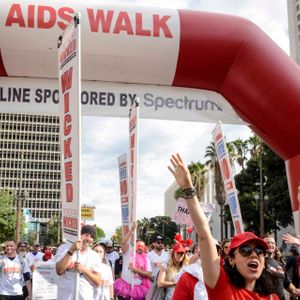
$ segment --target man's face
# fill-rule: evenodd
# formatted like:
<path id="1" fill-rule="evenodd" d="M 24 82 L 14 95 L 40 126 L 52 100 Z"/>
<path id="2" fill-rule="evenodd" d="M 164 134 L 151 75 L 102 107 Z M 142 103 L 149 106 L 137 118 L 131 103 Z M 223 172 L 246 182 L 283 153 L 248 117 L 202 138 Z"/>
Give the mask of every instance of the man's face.
<path id="1" fill-rule="evenodd" d="M 86 234 L 82 234 L 81 237 L 82 244 L 82 248 L 85 249 L 92 246 L 94 240 L 92 236 L 88 233 L 84 233 Z"/>
<path id="2" fill-rule="evenodd" d="M 158 240 L 154 242 L 154 248 L 158 251 L 160 251 L 165 248 L 164 247 L 162 240 Z"/>
<path id="3" fill-rule="evenodd" d="M 39 250 L 40 249 L 40 245 L 34 245 L 33 249 L 33 253 L 37 253 Z"/>
<path id="4" fill-rule="evenodd" d="M 144 250 L 145 246 L 145 243 L 141 241 L 138 241 L 136 244 L 136 251 L 138 254 L 142 254 Z"/>
<path id="5" fill-rule="evenodd" d="M 17 244 L 13 241 L 6 241 L 5 244 L 5 253 L 9 256 L 15 256 L 16 254 Z"/>
<path id="6" fill-rule="evenodd" d="M 107 246 L 106 249 L 106 253 L 108 253 L 108 254 L 113 252 L 114 248 L 113 250 L 113 246 Z"/>

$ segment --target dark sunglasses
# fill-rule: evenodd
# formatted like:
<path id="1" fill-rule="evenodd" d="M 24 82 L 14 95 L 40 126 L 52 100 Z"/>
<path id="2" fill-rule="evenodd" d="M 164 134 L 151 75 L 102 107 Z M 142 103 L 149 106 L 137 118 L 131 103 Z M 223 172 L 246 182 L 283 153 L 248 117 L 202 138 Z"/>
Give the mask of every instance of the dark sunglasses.
<path id="1" fill-rule="evenodd" d="M 177 255 L 183 256 L 184 254 L 184 252 L 176 252 L 176 254 L 179 254 Z"/>
<path id="2" fill-rule="evenodd" d="M 253 251 L 259 256 L 261 255 L 265 255 L 266 253 L 266 251 L 261 247 L 257 246 L 254 248 L 253 248 L 248 245 L 244 245 L 240 247 L 237 250 L 243 257 L 247 257 L 251 255 Z"/>
<path id="3" fill-rule="evenodd" d="M 162 244 L 162 241 L 156 241 L 157 244 Z"/>

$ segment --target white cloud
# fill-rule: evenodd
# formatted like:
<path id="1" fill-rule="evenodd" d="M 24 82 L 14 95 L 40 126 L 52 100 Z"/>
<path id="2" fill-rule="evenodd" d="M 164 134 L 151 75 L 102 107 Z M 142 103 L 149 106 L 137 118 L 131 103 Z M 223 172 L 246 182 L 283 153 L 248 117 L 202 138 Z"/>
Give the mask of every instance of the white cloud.
<path id="1" fill-rule="evenodd" d="M 148 120 L 141 120 L 139 131 L 139 156 L 138 205 L 137 218 L 148 217 L 163 214 L 164 192 L 173 181 L 172 177 L 167 168 L 171 154 L 177 152 L 181 153 L 187 162 L 194 161 L 204 161 L 204 153 L 211 140 L 211 131 L 215 125 L 206 123 Z M 119 182 L 117 164 L 117 158 L 128 150 L 128 120 L 115 118 L 96 118 L 90 117 L 83 119 L 82 158 L 82 202 L 96 205 L 96 222 L 106 233 L 108 238 L 121 223 L 119 188 Z M 266 32 L 288 53 L 286 4 L 284 0 L 277 1 L 265 0 L 240 1 L 226 0 L 186 1 L 182 0 L 172 1 L 146 1 L 139 0 L 129 2 L 136 5 L 145 6 L 204 10 L 239 15 L 250 19 Z M 251 134 L 247 126 L 225 125 L 224 131 L 228 141 L 238 138 L 246 138 Z M 129 1 L 118 1 L 123 4 Z"/>

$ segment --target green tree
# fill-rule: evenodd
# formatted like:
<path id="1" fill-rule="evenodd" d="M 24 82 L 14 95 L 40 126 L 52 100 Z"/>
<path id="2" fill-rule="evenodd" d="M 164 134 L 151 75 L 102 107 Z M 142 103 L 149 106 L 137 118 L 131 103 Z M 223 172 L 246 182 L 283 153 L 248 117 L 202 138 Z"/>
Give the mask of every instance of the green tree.
<path id="1" fill-rule="evenodd" d="M 230 144 L 232 147 L 231 158 L 237 162 L 240 167 L 244 170 L 245 164 L 245 163 L 247 159 L 246 155 L 248 151 L 248 145 L 247 141 L 243 141 L 242 139 L 238 138 L 230 143 Z"/>
<path id="2" fill-rule="evenodd" d="M 100 239 L 105 237 L 105 232 L 100 227 L 96 226 L 96 238 L 95 240 L 96 242 L 100 240 Z"/>
<path id="3" fill-rule="evenodd" d="M 4 242 L 7 238 L 15 238 L 16 222 L 16 213 L 13 208 L 13 199 L 12 195 L 9 191 L 5 190 L 1 190 L 0 193 L 0 241 Z"/>

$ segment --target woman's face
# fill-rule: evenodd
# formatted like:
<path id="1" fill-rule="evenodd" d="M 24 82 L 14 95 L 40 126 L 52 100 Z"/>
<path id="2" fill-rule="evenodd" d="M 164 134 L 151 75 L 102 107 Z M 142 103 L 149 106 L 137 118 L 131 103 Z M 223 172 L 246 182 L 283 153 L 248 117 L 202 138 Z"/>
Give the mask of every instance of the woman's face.
<path id="1" fill-rule="evenodd" d="M 101 262 L 104 257 L 105 253 L 104 249 L 100 246 L 95 246 L 94 249 L 95 252 L 99 254 L 101 260 Z"/>
<path id="2" fill-rule="evenodd" d="M 174 255 L 175 261 L 179 263 L 183 261 L 185 257 L 185 253 L 183 252 L 175 252 Z"/>
<path id="3" fill-rule="evenodd" d="M 246 284 L 246 288 L 253 290 L 256 281 L 261 275 L 265 265 L 265 258 L 264 256 L 265 252 L 262 247 L 254 242 L 250 242 L 242 245 L 234 251 L 234 257 L 229 258 L 231 266 L 235 265 L 240 274 L 245 278 Z M 248 248 L 251 247 L 251 249 Z"/>
<path id="4" fill-rule="evenodd" d="M 223 250 L 226 255 L 228 255 L 229 251 L 230 242 L 228 242 L 224 244 Z"/>
<path id="5" fill-rule="evenodd" d="M 276 244 L 274 238 L 270 236 L 269 237 L 265 237 L 264 240 L 268 245 L 269 247 L 268 252 L 272 254 L 275 253 L 276 248 Z"/>

